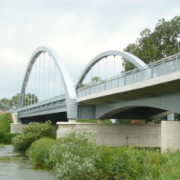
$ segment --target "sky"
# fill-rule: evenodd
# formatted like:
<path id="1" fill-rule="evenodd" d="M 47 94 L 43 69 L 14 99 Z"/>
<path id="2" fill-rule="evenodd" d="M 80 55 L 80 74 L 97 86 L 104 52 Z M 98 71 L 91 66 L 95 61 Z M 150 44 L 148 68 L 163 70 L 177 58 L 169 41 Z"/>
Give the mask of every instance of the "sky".
<path id="1" fill-rule="evenodd" d="M 23 0 L 0 0 L 0 78 L 1 82 L 0 87 L 0 98 L 10 98 L 17 93 L 20 92 L 26 68 L 33 51 L 40 46 L 48 46 L 53 48 L 58 52 L 65 62 L 75 84 L 83 69 L 91 59 L 101 52 L 109 50 L 118 50 L 122 51 L 128 44 L 133 43 L 139 36 L 140 32 L 146 28 L 153 30 L 158 20 L 163 18 L 169 20 L 180 14 L 180 0 L 106 0 Z"/>

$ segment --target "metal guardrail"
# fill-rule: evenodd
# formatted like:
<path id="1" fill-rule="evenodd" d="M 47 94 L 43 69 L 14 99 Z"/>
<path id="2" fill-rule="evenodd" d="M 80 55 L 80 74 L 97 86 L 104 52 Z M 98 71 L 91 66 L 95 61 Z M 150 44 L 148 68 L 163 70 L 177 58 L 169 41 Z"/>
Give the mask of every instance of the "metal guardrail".
<path id="1" fill-rule="evenodd" d="M 56 96 L 52 98 L 46 99 L 48 100 L 41 101 L 31 105 L 25 106 L 17 111 L 25 110 L 37 107 L 49 104 L 62 100 L 66 99 L 65 98 L 65 94 L 61 94 L 63 95 Z"/>
<path id="2" fill-rule="evenodd" d="M 157 77 L 175 72 L 180 71 L 180 53 L 173 55 L 154 62 L 149 64 L 141 69 L 137 69 L 137 68 L 127 72 L 122 73 L 116 76 L 94 83 L 88 85 L 84 87 L 80 88 L 77 89 L 77 97 L 80 97 L 89 95 L 99 92 L 104 91 L 115 88 L 124 86 L 149 79 L 151 79 Z"/>

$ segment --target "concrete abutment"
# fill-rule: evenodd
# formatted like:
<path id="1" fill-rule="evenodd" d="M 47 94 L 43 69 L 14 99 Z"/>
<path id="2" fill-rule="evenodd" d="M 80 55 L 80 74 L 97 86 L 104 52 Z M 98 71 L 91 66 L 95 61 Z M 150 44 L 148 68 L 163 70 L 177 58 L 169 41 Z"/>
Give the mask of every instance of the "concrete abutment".
<path id="1" fill-rule="evenodd" d="M 161 121 L 161 125 L 153 124 L 134 125 L 112 124 L 108 124 L 101 121 L 98 123 L 77 123 L 73 120 L 68 122 L 57 122 L 58 127 L 56 133 L 58 138 L 62 137 L 66 134 L 73 130 L 80 130 L 84 129 L 94 131 L 96 135 L 96 141 L 99 145 L 116 147 L 119 146 L 125 146 L 146 147 L 154 147 L 161 148 L 163 151 L 169 148 L 175 150 L 180 149 L 180 121 Z M 23 128 L 27 124 L 15 123 L 11 123 L 11 133 L 21 133 Z"/>
<path id="2" fill-rule="evenodd" d="M 161 146 L 161 126 L 159 125 L 130 125 L 112 124 L 108 124 L 100 121 L 99 123 L 67 123 L 59 122 L 57 123 L 58 127 L 57 134 L 57 138 L 63 137 L 66 134 L 73 130 L 80 130 L 85 129 L 87 130 L 94 131 L 96 136 L 96 141 L 99 145 L 104 146 L 110 146 L 114 147 L 121 146 L 126 146 L 147 147 L 156 147 L 160 148 Z"/>
<path id="3" fill-rule="evenodd" d="M 146 147 L 157 147 L 162 149 L 163 151 L 169 148 L 172 149 L 180 149 L 180 121 L 162 121 L 161 125 L 153 124 L 133 125 L 111 124 L 107 124 L 102 121 L 99 121 L 99 123 L 66 123 L 58 122 L 57 138 L 62 137 L 66 134 L 73 130 L 78 130 L 85 129 L 96 132 L 96 140 L 99 145 L 116 147 L 119 146 L 125 146 Z"/>
<path id="4" fill-rule="evenodd" d="M 180 121 L 162 121 L 161 126 L 161 148 L 162 150 L 166 150 L 168 148 L 173 148 L 175 150 L 180 149 Z"/>

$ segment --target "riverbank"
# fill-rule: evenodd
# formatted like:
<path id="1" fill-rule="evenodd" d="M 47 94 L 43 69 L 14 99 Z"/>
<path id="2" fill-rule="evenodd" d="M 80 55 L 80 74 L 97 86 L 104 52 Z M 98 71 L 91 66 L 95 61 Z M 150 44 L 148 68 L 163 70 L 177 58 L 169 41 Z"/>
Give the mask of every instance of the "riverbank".
<path id="1" fill-rule="evenodd" d="M 52 132 L 53 129 L 50 121 L 43 124 L 35 123 L 30 123 L 24 127 L 22 133 L 14 138 L 13 141 L 15 149 L 26 153 L 32 163 L 36 166 L 41 166 L 47 168 L 53 169 L 58 179 L 64 180 L 95 179 L 117 180 L 118 179 L 147 179 L 149 180 L 180 179 L 180 151 L 168 150 L 163 152 L 159 149 L 145 148 L 122 147 L 112 148 L 113 147 L 98 146 L 95 142 L 95 134 L 86 130 L 78 130 L 69 132 L 59 139 L 53 139 Z"/>

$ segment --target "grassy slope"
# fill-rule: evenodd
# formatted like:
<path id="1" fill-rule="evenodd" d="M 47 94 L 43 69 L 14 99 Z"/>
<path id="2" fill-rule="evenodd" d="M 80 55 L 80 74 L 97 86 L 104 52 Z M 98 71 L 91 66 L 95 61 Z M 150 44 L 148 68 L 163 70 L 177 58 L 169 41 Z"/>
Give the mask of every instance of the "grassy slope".
<path id="1" fill-rule="evenodd" d="M 11 118 L 11 114 L 9 113 L 5 114 L 0 115 L 0 132 L 7 133 L 11 132 L 10 131 L 10 123 L 12 122 Z"/>
<path id="2" fill-rule="evenodd" d="M 10 123 L 12 122 L 11 118 L 11 114 L 9 113 L 7 114 L 0 115 L 0 145 L 1 143 L 6 144 L 11 144 L 11 142 L 12 138 L 16 135 L 14 134 L 10 134 Z"/>

